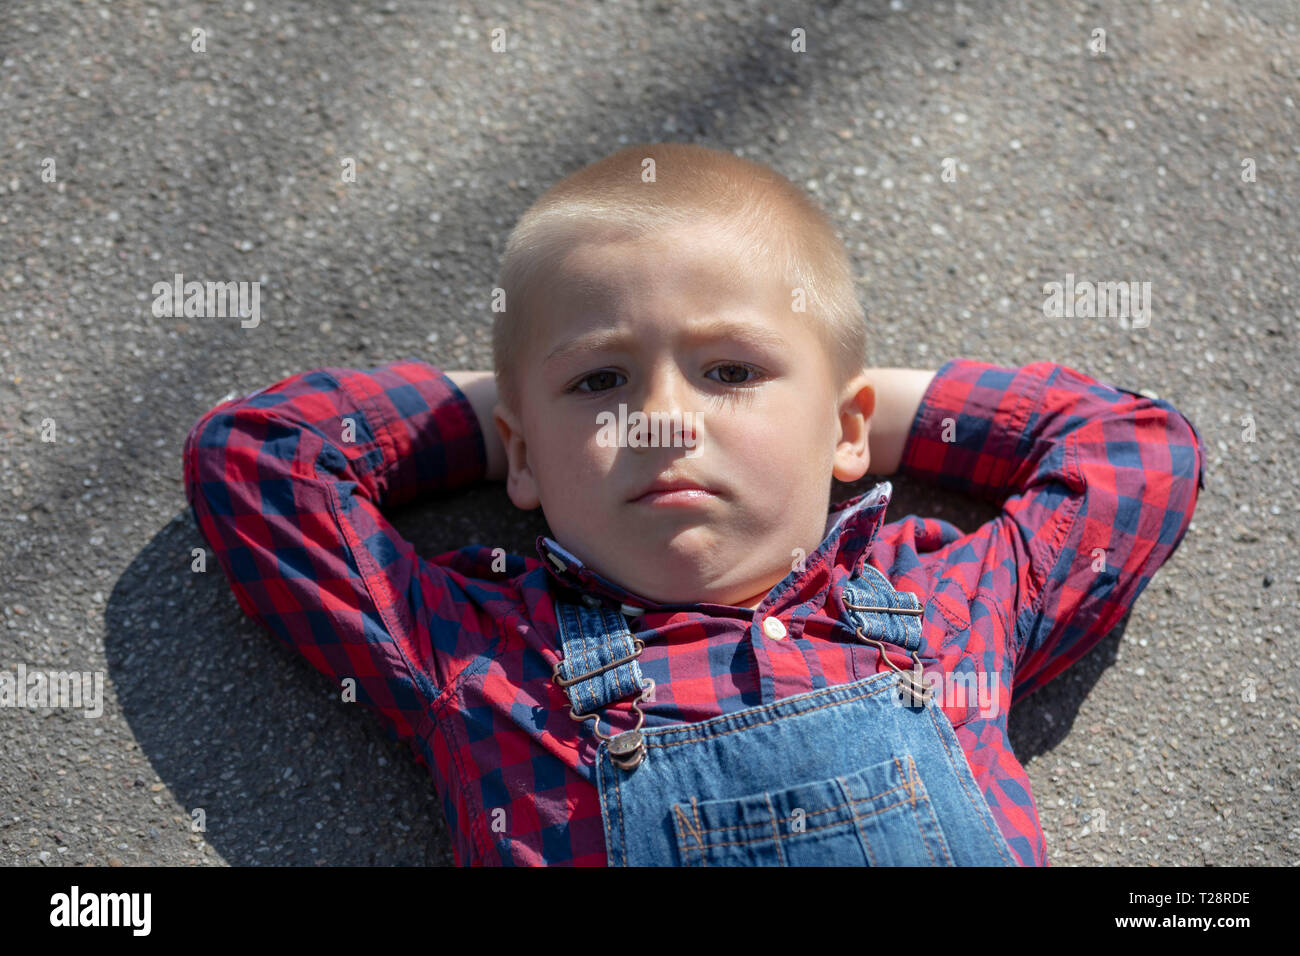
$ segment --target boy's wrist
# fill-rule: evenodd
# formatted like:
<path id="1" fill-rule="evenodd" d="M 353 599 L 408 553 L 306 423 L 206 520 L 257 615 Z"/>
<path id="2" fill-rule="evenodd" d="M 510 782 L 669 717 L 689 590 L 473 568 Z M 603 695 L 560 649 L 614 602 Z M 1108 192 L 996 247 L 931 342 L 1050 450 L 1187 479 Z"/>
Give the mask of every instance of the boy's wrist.
<path id="1" fill-rule="evenodd" d="M 493 481 L 504 480 L 506 476 L 506 457 L 504 448 L 494 422 L 493 412 L 497 402 L 497 392 L 494 372 L 488 371 L 456 370 L 443 372 L 465 395 L 477 417 L 485 448 L 487 460 L 486 480 Z"/>
<path id="2" fill-rule="evenodd" d="M 922 400 L 938 369 L 882 368 L 869 368 L 864 373 L 875 392 L 875 404 L 868 431 L 869 460 L 869 474 L 888 476 L 898 472 L 907 441 Z"/>

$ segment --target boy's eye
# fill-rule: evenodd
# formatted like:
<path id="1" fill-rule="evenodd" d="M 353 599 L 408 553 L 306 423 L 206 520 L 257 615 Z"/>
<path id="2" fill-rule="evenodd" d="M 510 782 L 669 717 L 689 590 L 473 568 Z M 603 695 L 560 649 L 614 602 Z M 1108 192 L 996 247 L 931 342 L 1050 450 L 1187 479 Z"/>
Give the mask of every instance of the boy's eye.
<path id="1" fill-rule="evenodd" d="M 603 370 L 587 376 L 569 388 L 570 392 L 578 391 L 597 392 L 606 390 L 616 385 L 608 380 L 615 377 L 621 377 L 620 373 L 608 370 Z M 581 388 L 584 384 L 592 382 L 593 380 L 606 382 L 607 387 Z"/>
<path id="2" fill-rule="evenodd" d="M 754 370 L 747 365 L 731 363 L 718 366 L 711 370 L 709 374 L 713 372 L 722 372 L 724 377 L 718 380 L 725 384 L 746 384 L 751 378 L 735 377 L 739 375 L 753 376 Z"/>
<path id="3" fill-rule="evenodd" d="M 614 379 L 627 379 L 622 374 L 611 370 L 602 370 L 587 376 L 568 388 L 567 392 L 578 392 L 597 393 L 616 387 L 621 384 Z M 744 364 L 730 363 L 714 367 L 707 374 L 711 375 L 715 372 L 721 373 L 722 377 L 716 380 L 723 384 L 748 384 L 756 375 L 755 370 Z"/>

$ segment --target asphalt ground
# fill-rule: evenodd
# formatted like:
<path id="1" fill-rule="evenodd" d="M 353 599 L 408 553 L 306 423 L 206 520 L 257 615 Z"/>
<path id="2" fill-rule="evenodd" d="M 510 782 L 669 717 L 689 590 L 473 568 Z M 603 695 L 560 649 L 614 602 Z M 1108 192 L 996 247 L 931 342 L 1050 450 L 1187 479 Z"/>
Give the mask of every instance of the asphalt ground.
<path id="1" fill-rule="evenodd" d="M 515 219 L 551 181 L 630 142 L 679 139 L 743 152 L 802 184 L 830 212 L 854 259 L 872 328 L 875 365 L 933 367 L 956 355 L 1012 366 L 1047 359 L 1170 401 L 1198 426 L 1207 443 L 1206 482 L 1190 532 L 1117 630 L 1075 667 L 1011 712 L 1010 739 L 1030 774 L 1052 865 L 1295 865 L 1300 859 L 1297 820 L 1297 341 L 1300 49 L 1294 5 L 1277 2 L 850 2 L 777 6 L 759 3 L 429 4 L 415 2 L 83 3 L 6 0 L 0 21 L 0 667 L 104 672 L 104 714 L 0 709 L 0 863 L 34 865 L 451 864 L 443 817 L 429 777 L 366 711 L 338 705 L 334 687 L 241 614 L 218 568 L 193 574 L 190 550 L 203 544 L 185 506 L 180 445 L 197 418 L 221 399 L 317 366 L 369 367 L 412 355 L 444 368 L 490 368 L 490 297 L 504 240 Z M 516 512 L 496 485 L 400 511 L 396 523 L 427 554 L 487 541 L 530 554 L 541 514 Z M 1043 285 L 1066 278 L 1152 283 L 1150 325 L 1045 316 Z M 154 317 L 152 286 L 174 276 L 262 283 L 261 321 Z M 991 513 L 981 504 L 898 480 L 889 518 L 935 513 L 970 531 Z M 806 53 L 791 51 L 792 29 L 805 30 Z"/>

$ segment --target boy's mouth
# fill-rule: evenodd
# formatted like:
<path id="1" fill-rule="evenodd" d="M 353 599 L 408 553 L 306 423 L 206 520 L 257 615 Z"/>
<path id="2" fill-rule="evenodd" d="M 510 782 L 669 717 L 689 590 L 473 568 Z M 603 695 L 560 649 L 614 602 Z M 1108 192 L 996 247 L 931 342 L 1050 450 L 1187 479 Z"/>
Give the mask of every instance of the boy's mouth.
<path id="1" fill-rule="evenodd" d="M 702 489 L 680 489 L 668 491 L 653 491 L 634 499 L 633 503 L 638 504 L 656 506 L 686 506 L 699 504 L 711 500 L 716 497 L 713 493 Z"/>
<path id="2" fill-rule="evenodd" d="M 709 500 L 718 496 L 716 491 L 695 480 L 686 478 L 661 478 L 628 499 L 630 503 L 653 504 L 665 505 L 670 504 L 691 504 Z"/>

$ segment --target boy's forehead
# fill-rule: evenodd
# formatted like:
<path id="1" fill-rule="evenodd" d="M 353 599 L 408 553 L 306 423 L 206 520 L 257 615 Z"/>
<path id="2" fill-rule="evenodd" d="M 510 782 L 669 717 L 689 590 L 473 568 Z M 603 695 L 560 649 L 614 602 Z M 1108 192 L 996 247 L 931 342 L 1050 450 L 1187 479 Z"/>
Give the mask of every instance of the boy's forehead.
<path id="1" fill-rule="evenodd" d="M 657 232 L 643 237 L 606 235 L 576 241 L 561 259 L 547 282 L 547 298 L 560 314 L 570 315 L 578 307 L 597 310 L 608 316 L 657 296 L 725 296 L 734 301 L 756 301 L 771 294 L 752 267 L 751 257 L 732 236 L 716 228 L 687 226 Z"/>
<path id="2" fill-rule="evenodd" d="M 734 229 L 707 223 L 662 229 L 643 237 L 612 227 L 596 227 L 573 239 L 535 291 L 529 334 L 530 366 L 540 373 L 546 368 L 563 368 L 567 360 L 598 346 L 618 347 L 642 341 L 649 321 L 658 329 L 675 328 L 680 335 L 702 339 L 729 337 L 748 340 L 756 346 L 787 352 L 808 338 L 798 324 L 803 317 L 792 315 L 789 282 L 776 268 L 764 267 Z"/>

